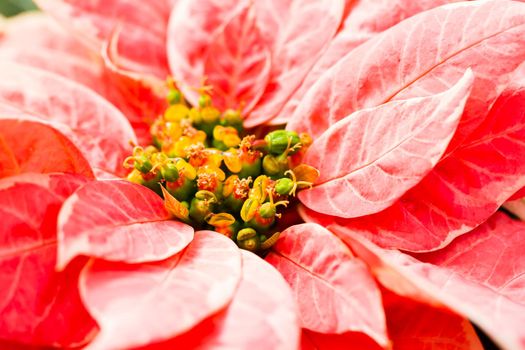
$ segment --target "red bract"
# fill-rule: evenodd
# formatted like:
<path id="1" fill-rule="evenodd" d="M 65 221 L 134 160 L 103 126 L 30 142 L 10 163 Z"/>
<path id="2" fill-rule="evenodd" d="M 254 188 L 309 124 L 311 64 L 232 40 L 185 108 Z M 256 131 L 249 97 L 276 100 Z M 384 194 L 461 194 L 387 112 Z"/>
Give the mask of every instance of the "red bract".
<path id="1" fill-rule="evenodd" d="M 384 315 L 381 306 L 380 293 L 366 267 L 362 262 L 355 258 L 345 245 L 337 238 L 332 236 L 329 231 L 315 224 L 304 224 L 294 226 L 284 231 L 280 239 L 266 259 L 270 263 L 275 266 L 289 283 L 293 290 L 299 307 L 301 321 L 304 328 L 321 333 L 343 333 L 349 331 L 360 331 L 370 336 L 383 346 L 387 345 L 388 341 L 385 336 Z"/>
<path id="2" fill-rule="evenodd" d="M 438 7 L 453 0 L 385 1 L 301 0 L 260 1 L 164 0 L 151 3 L 137 0 L 82 1 L 64 0 L 38 0 L 39 5 L 67 27 L 66 31 L 42 14 L 7 21 L 0 37 L 0 179 L 0 276 L 6 287 L 0 294 L 0 341 L 13 346 L 166 349 L 176 348 L 333 349 L 481 348 L 470 319 L 504 348 L 525 349 L 525 298 L 523 243 L 524 225 L 495 211 L 525 184 L 525 78 L 525 4 L 511 1 L 472 1 Z M 132 144 L 149 142 L 149 123 L 167 108 L 165 79 L 169 73 L 194 105 L 203 82 L 213 88 L 212 101 L 220 108 L 241 109 L 246 127 L 289 122 L 286 129 L 309 133 L 313 140 L 302 161 L 321 170 L 314 188 L 300 192 L 300 215 L 309 223 L 288 227 L 264 259 L 239 250 L 230 239 L 211 231 L 194 232 L 188 225 L 172 220 L 160 197 L 149 189 L 113 178 L 123 174 L 122 160 L 131 153 Z"/>
<path id="3" fill-rule="evenodd" d="M 63 268 L 75 257 L 80 254 L 93 256 L 107 260 L 134 263 L 162 260 L 176 254 L 187 246 L 193 238 L 193 229 L 187 225 L 174 221 L 167 221 L 171 217 L 164 207 L 162 199 L 152 192 L 141 186 L 122 181 L 90 182 L 80 189 L 64 203 L 58 222 L 58 238 L 60 242 L 59 250 L 58 267 Z M 101 208 L 97 207 L 99 203 L 107 203 Z"/>
<path id="4" fill-rule="evenodd" d="M 0 178 L 30 172 L 44 173 L 63 172 L 70 172 L 82 174 L 88 177 L 93 177 L 92 171 L 88 163 L 72 143 L 61 133 L 49 125 L 32 120 L 22 119 L 8 119 L 0 118 Z"/>
<path id="5" fill-rule="evenodd" d="M 81 303 L 76 285 L 67 281 L 76 280 L 82 264 L 78 261 L 74 263 L 64 272 L 55 272 L 57 242 L 56 233 L 56 219 L 60 206 L 64 199 L 87 180 L 80 176 L 51 174 L 25 174 L 15 177 L 11 177 L 0 180 L 0 214 L 3 222 L 0 228 L 0 277 L 3 287 L 0 293 L 0 338 L 31 345 L 70 347 L 84 344 L 92 338 L 96 331 L 96 326 Z"/>
<path id="6" fill-rule="evenodd" d="M 415 255 L 418 259 L 394 250 L 382 250 L 368 241 L 357 236 L 344 238 L 350 245 L 375 271 L 381 283 L 391 290 L 410 297 L 433 304 L 441 303 L 473 320 L 503 346 L 510 349 L 520 349 L 525 345 L 525 335 L 522 325 L 525 320 L 523 289 L 523 273 L 524 265 L 521 253 L 525 224 L 510 219 L 500 212 L 470 234 L 462 236 L 447 247 L 437 252 Z"/>

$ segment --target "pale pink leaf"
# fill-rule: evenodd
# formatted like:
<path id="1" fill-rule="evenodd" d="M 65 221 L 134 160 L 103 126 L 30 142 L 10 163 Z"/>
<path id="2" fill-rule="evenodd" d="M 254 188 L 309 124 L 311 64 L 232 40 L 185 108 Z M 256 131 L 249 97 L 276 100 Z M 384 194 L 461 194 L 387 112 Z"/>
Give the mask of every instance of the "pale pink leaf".
<path id="1" fill-rule="evenodd" d="M 481 125 L 466 139 L 462 145 L 442 159 L 434 169 L 417 185 L 409 191 L 398 201 L 382 212 L 355 219 L 341 219 L 329 217 L 320 218 L 317 214 L 306 211 L 307 221 L 323 221 L 332 231 L 342 235 L 352 232 L 358 232 L 381 246 L 414 251 L 425 251 L 437 249 L 445 246 L 456 237 L 475 228 L 493 214 L 502 204 L 525 184 L 525 145 L 522 141 L 525 137 L 525 80 L 515 77 L 513 82 L 499 97 Z"/>
<path id="2" fill-rule="evenodd" d="M 256 20 L 253 6 L 246 6 L 233 16 L 223 29 L 216 33 L 207 51 L 204 63 L 204 75 L 207 79 L 206 84 L 213 86 L 213 103 L 222 110 L 227 108 L 236 109 L 241 109 L 244 113 L 248 113 L 258 101 L 262 95 L 270 77 L 271 60 L 270 53 L 256 24 Z"/>
<path id="3" fill-rule="evenodd" d="M 483 350 L 482 346 L 473 327 L 468 320 L 440 307 L 435 307 L 397 296 L 383 289 L 383 298 L 390 340 L 389 349 L 395 350 L 418 349 Z M 368 350 L 378 350 L 382 348 L 362 333 L 324 334 L 303 330 L 302 349 L 333 350 L 343 349 Z"/>
<path id="4" fill-rule="evenodd" d="M 71 129 L 83 145 L 82 152 L 87 155 L 93 166 L 114 173 L 123 174 L 122 162 L 131 150 L 130 142 L 136 142 L 134 133 L 127 120 L 117 108 L 86 87 L 57 75 L 38 69 L 13 63 L 3 62 L 0 69 L 0 100 L 45 120 L 63 123 Z"/>
<path id="5" fill-rule="evenodd" d="M 366 333 L 380 344 L 386 345 L 387 339 L 384 316 L 381 303 L 379 289 L 363 263 L 357 260 L 341 241 L 324 228 L 314 224 L 304 224 L 293 226 L 283 231 L 278 241 L 266 259 L 279 271 L 291 286 L 299 307 L 299 314 L 303 327 L 315 331 L 325 333 L 341 333 L 349 331 L 358 331 Z"/>
<path id="6" fill-rule="evenodd" d="M 468 67 L 472 67 L 476 79 L 461 122 L 449 148 L 453 149 L 480 124 L 492 104 L 509 80 L 509 74 L 525 60 L 525 46 L 522 41 L 525 36 L 525 4 L 511 1 L 473 1 L 450 4 L 430 10 L 414 16 L 398 24 L 353 50 L 323 75 L 309 91 L 287 127 L 291 130 L 308 132 L 314 139 L 332 124 L 357 110 L 382 104 L 389 101 L 431 95 L 446 90 L 461 77 Z"/>
<path id="7" fill-rule="evenodd" d="M 189 226 L 176 220 L 170 220 L 170 215 L 164 207 L 163 200 L 157 194 L 143 186 L 120 180 L 108 180 L 88 183 L 68 198 L 61 209 L 58 221 L 58 267 L 63 268 L 78 255 L 84 255 L 101 258 L 107 260 L 131 263 L 137 263 L 163 260 L 179 252 L 187 246 L 193 238 L 193 229 Z"/>
<path id="8" fill-rule="evenodd" d="M 421 1 L 403 0 L 356 0 L 347 2 L 347 15 L 340 29 L 326 50 L 310 70 L 300 86 L 288 101 L 277 117 L 271 120 L 271 124 L 285 124 L 290 118 L 306 93 L 328 69 L 357 46 L 405 19 L 424 11 L 456 0 L 425 0 Z"/>
<path id="9" fill-rule="evenodd" d="M 0 180 L 0 263 L 0 279 L 2 286 L 0 290 L 0 339 L 22 344 L 43 347 L 74 347 L 86 343 L 96 333 L 96 326 L 83 307 L 76 286 L 74 282 L 82 265 L 82 261 L 77 261 L 64 272 L 55 273 L 56 251 L 56 217 L 63 200 L 87 179 L 80 176 L 52 174 L 24 174 L 20 176 L 11 177 Z"/>
<path id="10" fill-rule="evenodd" d="M 173 257 L 160 262 L 138 264 L 134 265 L 96 260 L 82 272 L 80 284 L 81 295 L 86 306 L 101 328 L 98 335 L 88 349 L 132 348 L 166 340 L 188 331 L 207 318 L 225 307 L 231 302 L 241 276 L 241 258 L 239 250 L 232 240 L 215 232 L 207 231 L 196 232 L 195 238 L 188 248 Z"/>
<path id="11" fill-rule="evenodd" d="M 245 121 L 246 127 L 252 127 L 262 123 L 278 115 L 280 111 L 324 50 L 326 49 L 339 27 L 343 18 L 345 0 L 298 0 L 272 1 L 260 0 L 254 2 L 259 24 L 264 37 L 268 38 L 272 54 L 272 68 L 270 81 L 260 101 Z"/>
<path id="12" fill-rule="evenodd" d="M 426 176 L 439 161 L 456 129 L 473 82 L 473 76 L 470 69 L 459 82 L 446 92 L 432 96 L 392 102 L 376 107 L 358 111 L 333 125 L 317 139 L 308 149 L 303 160 L 307 164 L 312 165 L 320 171 L 320 176 L 312 190 L 300 191 L 299 198 L 303 204 L 318 212 L 348 218 L 376 213 L 391 205 Z"/>
<path id="13" fill-rule="evenodd" d="M 55 17 L 67 27 L 72 29 L 77 35 L 85 40 L 96 51 L 100 50 L 104 42 L 108 40 L 116 27 L 120 25 L 126 34 L 119 42 L 120 67 L 137 72 L 152 74 L 162 79 L 168 75 L 165 45 L 167 23 L 170 10 L 170 6 L 164 1 L 145 2 L 139 1 L 115 0 L 96 0 L 87 2 L 72 0 L 38 0 L 35 1 L 40 8 Z"/>
<path id="14" fill-rule="evenodd" d="M 109 99 L 126 115 L 137 135 L 138 140 L 141 145 L 146 145 L 151 144 L 150 126 L 159 115 L 162 115 L 167 107 L 167 102 L 165 97 L 167 93 L 166 85 L 164 80 L 148 74 L 134 72 L 123 68 L 119 67 L 117 63 L 119 59 L 118 50 L 118 45 L 119 39 L 123 34 L 120 26 L 112 35 L 104 45 L 102 49 L 102 57 L 106 75 L 107 83 L 112 89 L 112 93 Z"/>
<path id="15" fill-rule="evenodd" d="M 104 96 L 108 95 L 109 88 L 104 79 L 104 69 L 101 58 L 59 25 L 51 17 L 41 13 L 34 12 L 13 17 L 5 21 L 4 26 L 0 27 L 0 58 L 47 70 L 69 78 L 89 87 Z"/>
<path id="16" fill-rule="evenodd" d="M 29 172 L 42 173 L 64 172 L 80 174 L 92 179 L 94 176 L 90 166 L 77 148 L 60 132 L 49 125 L 33 120 L 23 120 L 0 117 L 0 178 Z"/>
<path id="17" fill-rule="evenodd" d="M 226 310 L 209 319 L 204 321 L 190 331 L 170 341 L 152 347 L 151 350 L 159 349 L 214 349 L 246 349 L 257 350 L 276 349 L 298 349 L 300 328 L 294 299 L 289 286 L 280 274 L 262 259 L 252 253 L 241 250 L 242 260 L 242 276 L 237 290 L 231 303 Z"/>
<path id="18" fill-rule="evenodd" d="M 206 53 L 213 41 L 216 34 L 220 32 L 231 18 L 250 2 L 246 0 L 179 0 L 170 15 L 167 38 L 167 50 L 169 66 L 173 75 L 178 81 L 181 89 L 186 97 L 193 105 L 197 104 L 199 95 L 194 88 L 199 87 L 203 83 Z"/>
<path id="19" fill-rule="evenodd" d="M 525 349 L 525 332 L 522 326 L 525 322 L 525 305 L 523 301 L 523 286 L 520 287 L 519 270 L 523 268 L 523 254 L 516 255 L 510 245 L 524 232 L 522 223 L 517 223 L 519 229 L 514 228 L 510 230 L 505 220 L 498 214 L 487 223 L 488 227 L 481 227 L 459 239 L 440 251 L 426 257 L 439 265 L 427 263 L 395 250 L 384 250 L 358 235 L 346 236 L 345 240 L 358 255 L 367 262 L 380 282 L 395 293 L 417 300 L 435 305 L 445 305 L 454 311 L 472 321 L 480 327 L 503 348 L 514 349 Z M 502 230 L 509 232 L 514 238 L 506 244 L 505 239 L 498 236 L 506 234 L 496 227 L 502 224 Z M 454 263 L 454 252 L 458 257 L 459 261 L 465 259 L 459 263 Z M 494 246 L 505 247 L 504 252 Z"/>

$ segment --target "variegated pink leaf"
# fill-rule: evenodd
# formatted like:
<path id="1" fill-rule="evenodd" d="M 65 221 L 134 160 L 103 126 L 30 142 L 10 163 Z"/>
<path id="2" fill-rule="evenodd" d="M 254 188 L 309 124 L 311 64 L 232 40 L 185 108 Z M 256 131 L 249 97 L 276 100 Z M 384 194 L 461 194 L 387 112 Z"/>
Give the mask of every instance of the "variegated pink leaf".
<path id="1" fill-rule="evenodd" d="M 393 250 L 383 250 L 358 235 L 346 236 L 345 240 L 358 255 L 368 263 L 381 283 L 388 288 L 401 295 L 432 304 L 443 304 L 477 324 L 503 348 L 514 349 L 521 349 L 525 347 L 525 332 L 522 326 L 525 322 L 525 307 L 523 289 L 523 269 L 525 265 L 522 252 L 525 227 L 523 223 L 511 220 L 498 213 L 485 224 L 474 231 L 457 239 L 444 249 L 433 253 L 416 255 L 420 260 Z"/>
<path id="2" fill-rule="evenodd" d="M 287 283 L 277 271 L 257 256 L 249 252 L 241 250 L 242 260 L 242 274 L 239 286 L 231 303 L 226 310 L 209 319 L 204 321 L 190 331 L 170 341 L 146 348 L 149 350 L 164 349 L 248 349 L 257 350 L 276 349 L 298 349 L 300 328 L 293 296 Z"/>
<path id="3" fill-rule="evenodd" d="M 33 120 L 24 120 L 2 118 L 0 120 L 0 178 L 6 177 L 28 172 L 43 173 L 64 172 L 80 174 L 92 179 L 94 176 L 90 166 L 77 148 L 59 131 L 49 125 Z"/>
<path id="4" fill-rule="evenodd" d="M 0 69 L 0 101 L 10 104 L 45 120 L 63 123 L 71 129 L 83 145 L 81 151 L 92 161 L 92 165 L 107 171 L 123 175 L 122 161 L 130 152 L 131 147 L 130 142 L 136 142 L 134 133 L 128 122 L 121 112 L 97 94 L 81 85 L 54 74 L 37 69 L 13 63 L 3 62 Z"/>
<path id="5" fill-rule="evenodd" d="M 394 350 L 417 349 L 439 349 L 462 350 L 483 350 L 482 346 L 473 327 L 468 320 L 445 309 L 415 302 L 407 298 L 403 298 L 383 290 L 383 297 L 390 341 L 390 349 Z M 361 350 L 378 350 L 382 348 L 362 333 L 324 334 L 303 330 L 302 350 L 312 349 L 323 350 L 346 350 L 350 349 Z"/>
<path id="6" fill-rule="evenodd" d="M 259 24 L 264 37 L 268 38 L 272 54 L 272 69 L 270 81 L 260 101 L 244 123 L 248 127 L 252 127 L 262 123 L 278 115 L 288 99 L 299 86 L 306 75 L 324 50 L 325 51 L 340 25 L 343 18 L 345 0 L 300 0 L 270 1 L 260 0 L 254 2 Z"/>
<path id="7" fill-rule="evenodd" d="M 271 55 L 257 26 L 253 6 L 247 5 L 234 15 L 230 21 L 225 24 L 224 28 L 216 33 L 207 51 L 204 63 L 204 74 L 207 78 L 206 83 L 213 87 L 213 103 L 222 110 L 227 108 L 242 109 L 243 113 L 248 113 L 258 101 L 265 89 L 270 77 Z"/>
<path id="8" fill-rule="evenodd" d="M 0 180 L 0 278 L 2 285 L 0 291 L 0 339 L 16 343 L 38 347 L 75 347 L 86 343 L 96 333 L 96 326 L 85 310 L 81 302 L 75 282 L 83 262 L 78 260 L 64 272 L 55 273 L 56 251 L 56 217 L 63 200 L 87 179 L 74 175 L 63 175 L 25 174 Z"/>
<path id="9" fill-rule="evenodd" d="M 239 250 L 231 240 L 217 233 L 208 231 L 196 232 L 195 238 L 188 248 L 173 257 L 160 262 L 137 264 L 133 265 L 96 260 L 83 271 L 80 284 L 81 294 L 86 306 L 101 328 L 99 334 L 90 345 L 88 349 L 132 348 L 170 339 L 191 329 L 205 319 L 228 305 L 232 299 L 241 276 L 241 259 Z"/>
<path id="10" fill-rule="evenodd" d="M 377 107 L 358 111 L 334 124 L 309 147 L 303 161 L 319 170 L 320 175 L 313 189 L 300 192 L 299 198 L 303 204 L 320 213 L 348 218 L 366 215 L 378 212 L 390 206 L 431 171 L 443 154 L 457 127 L 473 82 L 472 72 L 468 71 L 460 81 L 446 92 L 432 96 L 391 102 Z"/>
<path id="11" fill-rule="evenodd" d="M 0 58 L 47 70 L 69 78 L 89 87 L 104 96 L 108 95 L 109 88 L 105 81 L 102 60 L 80 41 L 55 22 L 51 17 L 37 12 L 14 17 L 5 21 L 5 25 L 0 28 Z"/>
<path id="12" fill-rule="evenodd" d="M 303 224 L 294 226 L 283 231 L 278 241 L 266 259 L 270 263 L 278 269 L 291 286 L 299 307 L 299 314 L 303 327 L 317 332 L 328 333 L 341 333 L 349 331 L 356 331 L 363 332 L 373 338 L 381 345 L 387 345 L 387 339 L 384 316 L 381 303 L 379 290 L 369 272 L 363 264 L 355 258 L 342 242 L 321 226 L 313 224 Z"/>
<path id="13" fill-rule="evenodd" d="M 179 86 L 188 100 L 195 106 L 198 101 L 198 94 L 194 88 L 199 87 L 203 82 L 205 66 L 206 53 L 217 35 L 224 27 L 229 20 L 244 7 L 248 5 L 250 1 L 244 0 L 240 1 L 236 0 L 179 0 L 177 5 L 173 9 L 169 21 L 167 43 L 168 62 L 173 76 L 179 81 Z"/>
<path id="14" fill-rule="evenodd" d="M 105 41 L 109 39 L 113 30 L 119 25 L 126 34 L 119 42 L 118 52 L 120 57 L 119 66 L 125 69 L 142 73 L 148 73 L 164 79 L 168 73 L 165 47 L 166 29 L 170 7 L 165 1 L 157 1 L 150 3 L 139 1 L 115 0 L 97 0 L 86 2 L 81 2 L 73 0 L 36 0 L 37 5 L 42 9 L 57 18 L 60 22 L 73 29 L 77 35 L 89 42 L 95 51 L 99 51 Z"/>
<path id="15" fill-rule="evenodd" d="M 469 320 L 452 312 L 448 309 L 417 302 L 408 298 L 403 298 L 387 291 L 383 291 L 383 299 L 389 332 L 394 350 L 413 349 L 438 349 L 461 350 L 480 350 L 484 349 L 472 325 Z"/>
<path id="16" fill-rule="evenodd" d="M 347 15 L 341 28 L 328 47 L 303 80 L 301 86 L 297 89 L 281 111 L 278 117 L 271 120 L 271 124 L 285 124 L 290 118 L 306 93 L 322 75 L 326 71 L 338 61 L 359 45 L 405 19 L 424 11 L 456 0 L 425 0 L 421 1 L 401 0 L 356 0 L 347 2 Z"/>
<path id="17" fill-rule="evenodd" d="M 118 42 L 122 34 L 121 30 L 116 30 L 102 48 L 102 57 L 105 69 L 107 82 L 111 87 L 111 94 L 108 99 L 115 104 L 126 116 L 130 122 L 137 136 L 138 141 L 140 145 L 146 145 L 151 144 L 150 126 L 157 117 L 163 113 L 167 106 L 167 102 L 165 98 L 167 91 L 164 81 L 154 76 L 135 72 L 121 68 L 117 65 L 118 59 Z"/>
<path id="18" fill-rule="evenodd" d="M 323 75 L 307 94 L 287 127 L 292 130 L 309 132 L 314 139 L 324 130 L 353 111 L 382 104 L 389 101 L 431 95 L 445 90 L 458 80 L 469 66 L 473 69 L 476 79 L 457 133 L 449 146 L 449 150 L 453 150 L 480 124 L 492 104 L 509 80 L 509 74 L 525 60 L 525 46 L 522 41 L 525 36 L 525 4 L 516 1 L 496 1 L 465 2 L 446 5 L 409 18 L 353 50 Z"/>
<path id="19" fill-rule="evenodd" d="M 328 217 L 321 218 L 317 215 L 309 213 L 307 221 L 317 222 L 320 218 L 334 232 L 340 235 L 350 234 L 358 232 L 381 246 L 414 251 L 425 251 L 437 249 L 446 245 L 456 237 L 475 228 L 493 214 L 505 201 L 525 184 L 525 146 L 522 141 L 525 137 L 525 79 L 517 79 L 504 91 L 494 104 L 490 112 L 478 129 L 469 136 L 461 146 L 447 156 L 417 185 L 409 191 L 398 201 L 382 212 L 355 219 L 340 219 Z"/>
<path id="20" fill-rule="evenodd" d="M 158 261 L 168 258 L 184 249 L 193 240 L 193 229 L 189 226 L 178 221 L 170 220 L 170 215 L 164 207 L 162 199 L 152 191 L 142 186 L 125 181 L 102 181 L 89 183 L 82 187 L 65 202 L 61 210 L 58 221 L 58 267 L 63 268 L 78 255 L 84 255 L 101 258 L 106 260 L 136 263 Z"/>

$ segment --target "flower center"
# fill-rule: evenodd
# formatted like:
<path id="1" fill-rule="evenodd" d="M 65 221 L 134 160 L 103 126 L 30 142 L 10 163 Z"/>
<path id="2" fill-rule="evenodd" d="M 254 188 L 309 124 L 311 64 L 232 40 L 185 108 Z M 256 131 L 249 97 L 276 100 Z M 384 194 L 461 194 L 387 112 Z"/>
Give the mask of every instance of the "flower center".
<path id="1" fill-rule="evenodd" d="M 262 254 L 275 243 L 279 235 L 276 225 L 284 210 L 301 189 L 309 188 L 319 175 L 317 169 L 299 162 L 302 155 L 311 142 L 308 135 L 280 129 L 269 132 L 261 140 L 243 130 L 241 112 L 232 109 L 221 111 L 214 106 L 208 92 L 202 89 L 198 106 L 192 107 L 187 104 L 182 94 L 173 84 L 169 83 L 168 106 L 163 115 L 159 116 L 151 127 L 153 144 L 146 147 L 135 146 L 132 155 L 125 160 L 124 166 L 132 169 L 127 178 L 132 182 L 143 185 L 163 196 L 166 208 L 175 218 L 191 225 L 196 229 L 212 229 L 231 238 L 241 248 Z"/>

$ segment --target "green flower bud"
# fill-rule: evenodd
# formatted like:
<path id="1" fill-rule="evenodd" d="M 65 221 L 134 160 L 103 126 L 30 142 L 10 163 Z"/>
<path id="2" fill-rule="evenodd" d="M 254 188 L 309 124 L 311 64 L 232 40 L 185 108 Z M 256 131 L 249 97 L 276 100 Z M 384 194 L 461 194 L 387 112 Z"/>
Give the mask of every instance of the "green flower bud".
<path id="1" fill-rule="evenodd" d="M 161 174 L 165 181 L 172 182 L 176 181 L 179 177 L 179 171 L 175 164 L 171 163 L 169 163 L 164 165 L 161 169 Z"/>
<path id="2" fill-rule="evenodd" d="M 241 114 L 239 111 L 231 109 L 227 109 L 223 114 L 221 122 L 221 125 L 226 126 L 231 126 L 235 128 L 240 134 L 243 130 L 243 122 Z"/>
<path id="3" fill-rule="evenodd" d="M 203 108 L 206 107 L 211 106 L 212 102 L 211 97 L 208 95 L 204 94 L 199 97 L 198 102 L 199 107 Z"/>
<path id="4" fill-rule="evenodd" d="M 275 186 L 275 190 L 278 194 L 283 195 L 288 195 L 292 190 L 294 187 L 294 182 L 292 179 L 286 178 L 281 178 L 276 181 Z"/>
<path id="5" fill-rule="evenodd" d="M 150 172 L 153 167 L 152 163 L 151 162 L 147 156 L 143 154 L 144 155 L 136 156 L 134 164 L 134 167 L 142 173 L 145 174 L 149 172 Z"/>
<path id="6" fill-rule="evenodd" d="M 237 174 L 240 178 L 257 177 L 261 172 L 261 158 L 256 158 L 253 162 L 249 163 L 247 162 L 243 162 L 242 165 L 241 171 Z"/>
<path id="7" fill-rule="evenodd" d="M 180 91 L 175 89 L 170 89 L 167 95 L 167 100 L 169 104 L 174 105 L 172 104 L 177 104 L 182 102 L 182 95 Z"/>
<path id="8" fill-rule="evenodd" d="M 265 174 L 273 178 L 278 178 L 284 176 L 284 174 L 289 168 L 288 161 L 288 157 L 278 157 L 268 154 L 263 158 L 262 165 Z"/>
<path id="9" fill-rule="evenodd" d="M 296 147 L 300 142 L 300 138 L 298 134 L 293 131 L 281 130 L 276 130 L 266 135 L 264 139 L 266 142 L 268 151 L 273 154 L 278 155 L 282 154 L 289 150 L 289 154 L 293 154 L 301 147 Z"/>
<path id="10" fill-rule="evenodd" d="M 198 191 L 195 196 L 192 200 L 190 205 L 189 214 L 190 218 L 200 225 L 204 224 L 208 216 L 214 212 L 217 203 L 216 199 L 212 192 L 206 191 Z"/>
<path id="11" fill-rule="evenodd" d="M 260 240 L 255 230 L 251 228 L 246 228 L 241 230 L 237 234 L 237 245 L 241 248 L 249 251 L 256 252 L 259 248 L 260 244 Z"/>

